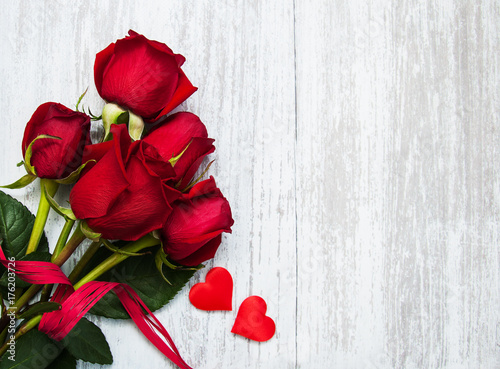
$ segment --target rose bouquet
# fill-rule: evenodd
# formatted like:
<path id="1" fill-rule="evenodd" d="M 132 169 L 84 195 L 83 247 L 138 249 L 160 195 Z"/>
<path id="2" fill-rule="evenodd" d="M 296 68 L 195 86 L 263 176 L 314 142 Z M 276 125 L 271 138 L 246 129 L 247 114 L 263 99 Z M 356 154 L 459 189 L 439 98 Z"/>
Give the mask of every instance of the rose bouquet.
<path id="1" fill-rule="evenodd" d="M 224 232 L 230 232 L 233 221 L 229 204 L 217 187 L 213 177 L 202 180 L 210 166 L 199 168 L 206 156 L 216 150 L 205 126 L 197 116 L 188 112 L 170 113 L 196 90 L 181 69 L 185 59 L 163 44 L 131 31 L 128 36 L 111 44 L 95 57 L 94 74 L 97 91 L 106 102 L 100 117 L 79 110 L 81 96 L 74 111 L 54 101 L 40 105 L 26 125 L 22 145 L 23 162 L 27 174 L 6 188 L 15 189 L 29 185 L 39 177 L 41 196 L 36 218 L 24 205 L 0 191 L 0 259 L 3 269 L 0 273 L 1 312 L 0 325 L 0 368 L 75 368 L 77 359 L 106 365 L 112 362 L 112 355 L 102 331 L 84 316 L 87 312 L 112 318 L 131 318 L 146 337 L 179 368 L 188 368 L 165 328 L 151 313 L 168 303 L 205 261 L 214 257 Z M 56 211 L 65 221 L 56 245 L 50 249 L 43 231 L 50 211 Z M 68 276 L 60 268 L 79 246 L 86 249 Z M 68 205 L 54 199 L 58 187 L 72 185 Z M 91 124 L 93 130 L 102 133 L 99 142 L 91 143 Z"/>

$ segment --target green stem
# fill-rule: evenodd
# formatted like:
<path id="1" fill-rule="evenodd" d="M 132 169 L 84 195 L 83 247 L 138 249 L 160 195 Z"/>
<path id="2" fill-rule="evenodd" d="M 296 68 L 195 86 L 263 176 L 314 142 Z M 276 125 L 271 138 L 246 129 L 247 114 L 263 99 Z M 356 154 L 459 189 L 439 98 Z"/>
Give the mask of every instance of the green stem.
<path id="1" fill-rule="evenodd" d="M 16 288 L 15 290 L 14 297 L 14 301 L 16 301 L 20 298 L 23 293 L 23 289 L 21 288 Z"/>
<path id="2" fill-rule="evenodd" d="M 67 243 L 57 256 L 51 261 L 58 266 L 62 266 L 73 253 L 76 249 L 86 238 L 78 224 L 71 237 Z"/>
<path id="3" fill-rule="evenodd" d="M 40 302 L 47 302 L 49 299 L 53 288 L 53 284 L 45 284 L 43 287 L 40 298 Z"/>
<path id="4" fill-rule="evenodd" d="M 86 283 L 92 281 L 116 265 L 127 259 L 130 255 L 114 253 L 95 268 L 91 272 L 81 279 L 78 283 L 74 285 L 75 290 L 82 286 Z M 55 260 L 54 263 L 60 266 L 64 263 L 85 237 L 78 226 L 67 245 Z M 127 252 L 137 252 L 152 246 L 157 245 L 161 242 L 149 234 L 127 245 L 121 249 Z M 18 340 L 22 335 L 27 333 L 38 325 L 42 319 L 42 315 L 37 315 L 21 326 L 14 336 L 14 340 Z M 28 292 L 33 289 L 40 289 L 41 285 L 32 285 L 21 298 L 17 301 L 16 305 L 23 301 L 28 302 L 30 298 L 34 296 L 35 292 L 28 297 Z M 98 248 L 99 250 L 100 243 L 94 242 L 84 255 L 84 258 L 88 254 L 89 261 Z M 7 340 L 0 349 L 0 357 L 7 352 L 9 346 Z M 65 251 L 72 250 L 71 253 Z"/>
<path id="5" fill-rule="evenodd" d="M 32 297 L 36 295 L 36 294 L 42 287 L 42 285 L 31 285 L 26 291 L 15 303 L 15 304 L 8 308 L 7 312 L 16 311 L 17 311 L 22 307 L 27 304 Z"/>
<path id="6" fill-rule="evenodd" d="M 60 254 L 64 247 L 75 222 L 74 220 L 68 219 L 67 219 L 65 224 L 62 230 L 56 245 L 52 256 L 51 260 L 53 263 L 59 254 Z"/>
<path id="7" fill-rule="evenodd" d="M 73 269 L 73 270 L 68 277 L 71 282 L 74 283 L 84 268 L 94 255 L 99 249 L 101 245 L 101 244 L 100 240 L 99 242 L 94 242 L 90 245 Z"/>
<path id="8" fill-rule="evenodd" d="M 25 334 L 29 331 L 37 326 L 41 320 L 42 316 L 43 315 L 37 315 L 19 328 L 19 329 L 15 334 L 13 339 L 17 341 L 21 336 Z M 9 346 L 8 344 L 10 340 L 6 342 L 0 347 L 0 356 L 2 356 L 7 350 Z"/>
<path id="9" fill-rule="evenodd" d="M 75 221 L 67 218 L 64 226 L 59 237 L 53 253 L 51 258 L 51 262 L 54 262 L 64 247 L 66 243 L 70 233 Z M 50 294 L 52 290 L 52 284 L 46 284 L 43 288 L 40 299 L 40 301 L 48 301 Z"/>
<path id="10" fill-rule="evenodd" d="M 97 278 L 114 266 L 127 259 L 130 255 L 114 253 L 85 276 L 78 283 L 74 285 L 75 290 L 87 283 Z M 150 235 L 146 235 L 137 241 L 133 242 L 122 248 L 123 251 L 134 253 L 146 248 L 159 244 L 159 240 Z M 68 248 L 74 251 L 81 241 L 77 242 L 81 237 L 81 231 L 78 226 L 73 235 L 64 249 L 54 262 L 55 264 L 60 265 L 66 261 L 70 254 L 66 258 L 65 252 Z M 14 337 L 15 340 L 37 326 L 41 320 L 42 315 L 37 315 L 22 326 L 16 333 Z M 30 297 L 26 298 L 29 291 L 35 288 L 40 289 L 41 285 L 32 285 L 22 297 L 17 301 L 16 306 L 20 302 L 25 300 L 28 301 L 36 292 L 33 293 Z M 94 243 L 91 245 L 92 251 L 87 250 L 84 256 L 88 253 L 89 254 L 88 259 L 92 257 L 91 253 L 97 251 L 101 243 Z M 8 341 L 0 348 L 0 357 L 8 350 Z"/>
<path id="11" fill-rule="evenodd" d="M 53 180 L 41 178 L 41 186 L 42 190 L 38 209 L 31 235 L 27 248 L 26 254 L 34 252 L 37 248 L 43 233 L 44 229 L 50 209 L 50 205 L 47 199 L 43 190 L 44 185 L 47 190 L 48 194 L 52 197 L 54 196 L 58 188 L 59 184 Z"/>
<path id="12" fill-rule="evenodd" d="M 107 271 L 118 264 L 130 257 L 129 255 L 114 253 L 95 268 L 74 285 L 75 290 L 82 286 L 86 283 L 94 280 Z M 145 248 L 160 244 L 159 240 L 150 235 L 147 235 L 136 241 L 135 241 L 120 249 L 126 252 L 137 252 Z"/>
<path id="13" fill-rule="evenodd" d="M 30 286 L 26 292 L 17 300 L 13 306 L 9 307 L 0 320 L 0 329 L 1 331 L 0 336 L 6 328 L 7 318 L 7 313 L 13 311 L 17 311 L 29 302 L 43 286 L 44 285 L 34 285 L 36 284 Z M 53 263 L 61 267 L 71 255 L 85 238 L 85 237 L 78 226 L 74 232 L 72 236 L 62 251 L 55 259 Z"/>

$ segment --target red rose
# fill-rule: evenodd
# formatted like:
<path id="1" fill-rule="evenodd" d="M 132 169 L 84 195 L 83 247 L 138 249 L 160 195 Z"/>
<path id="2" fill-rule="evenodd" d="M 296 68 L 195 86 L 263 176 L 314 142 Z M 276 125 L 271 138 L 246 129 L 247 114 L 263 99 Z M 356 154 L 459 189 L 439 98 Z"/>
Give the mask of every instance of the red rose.
<path id="1" fill-rule="evenodd" d="M 203 181 L 192 187 L 189 193 L 174 203 L 172 212 L 163 227 L 161 233 L 165 253 L 173 260 L 183 265 L 190 266 L 195 266 L 209 259 L 213 258 L 221 242 L 221 232 L 231 233 L 231 227 L 234 223 L 229 204 L 215 184 L 213 177 Z"/>
<path id="2" fill-rule="evenodd" d="M 57 137 L 61 139 L 43 138 L 35 141 L 32 147 L 32 154 L 30 162 L 35 169 L 38 177 L 52 179 L 61 179 L 66 177 L 78 168 L 82 163 L 82 157 L 85 146 L 90 144 L 90 118 L 86 114 L 73 111 L 58 103 L 48 102 L 39 106 L 27 124 L 25 130 L 22 145 L 23 158 L 25 157 L 26 151 L 29 145 L 40 135 L 48 135 Z"/>
<path id="3" fill-rule="evenodd" d="M 128 37 L 111 44 L 105 49 L 97 54 L 94 67 L 94 77 L 97 90 L 103 99 L 110 103 L 115 103 L 146 119 L 153 121 L 168 113 L 195 92 L 197 88 L 192 85 L 180 68 L 186 59 L 181 55 L 173 53 L 169 47 L 162 43 L 150 40 L 143 36 L 131 30 Z"/>
<path id="4" fill-rule="evenodd" d="M 209 138 L 205 126 L 197 116 L 191 113 L 185 112 L 181 112 L 169 116 L 166 121 L 149 133 L 143 140 L 156 148 L 165 161 L 182 154 L 178 160 L 174 165 L 174 169 L 176 173 L 173 183 L 175 184 L 179 183 L 179 189 L 185 188 L 192 179 L 203 159 L 207 155 L 213 152 L 216 148 L 211 144 L 215 141 Z"/>
<path id="5" fill-rule="evenodd" d="M 96 232 L 101 233 L 103 238 L 133 241 L 156 229 L 160 229 L 167 219 L 172 210 L 171 203 L 181 196 L 179 192 L 163 183 L 176 175 L 170 164 L 162 159 L 155 148 L 143 141 L 136 141 L 132 143 L 125 125 L 113 125 L 111 129 L 113 136 L 112 146 L 104 155 L 93 168 L 80 178 L 70 193 L 70 201 L 72 209 L 77 218 L 85 220 L 91 229 Z"/>
<path id="6" fill-rule="evenodd" d="M 194 114 L 186 112 L 181 112 L 169 116 L 161 125 L 154 128 L 143 140 L 145 142 L 155 147 L 162 158 L 166 162 L 180 155 L 180 158 L 174 163 L 175 176 L 168 183 L 182 189 L 188 185 L 196 172 L 204 157 L 215 150 L 213 144 L 214 140 L 208 137 L 206 128 L 199 118 Z M 91 160 L 99 161 L 109 149 L 113 145 L 111 141 L 86 146 L 83 157 L 85 162 Z M 93 164 L 90 162 L 85 171 L 89 170 Z"/>

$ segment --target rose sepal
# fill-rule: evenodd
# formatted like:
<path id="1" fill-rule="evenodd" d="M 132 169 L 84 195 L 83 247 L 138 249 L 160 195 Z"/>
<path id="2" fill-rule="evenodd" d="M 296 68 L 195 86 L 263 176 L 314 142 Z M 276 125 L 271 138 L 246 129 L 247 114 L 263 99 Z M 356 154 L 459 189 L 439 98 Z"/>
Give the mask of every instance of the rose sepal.
<path id="1" fill-rule="evenodd" d="M 27 174 L 25 175 L 15 182 L 8 185 L 6 185 L 0 186 L 0 188 L 14 189 L 18 189 L 23 188 L 32 183 L 37 177 L 31 174 Z"/>
<path id="2" fill-rule="evenodd" d="M 162 270 L 163 265 L 164 265 L 173 270 L 196 271 L 201 269 L 205 267 L 203 263 L 197 266 L 192 267 L 192 266 L 189 267 L 175 264 L 169 260 L 167 255 L 164 250 L 163 243 L 160 248 L 157 252 L 155 256 L 155 263 L 158 270 L 164 279 L 167 283 L 171 284 L 166 278 L 163 273 L 163 268 Z"/>
<path id="3" fill-rule="evenodd" d="M 112 139 L 112 136 L 110 132 L 111 126 L 114 124 L 122 124 L 126 123 L 126 117 L 127 111 L 120 107 L 118 104 L 108 103 L 104 106 L 101 117 L 102 115 L 103 126 L 105 131 L 104 133 L 104 137 L 103 141 L 108 141 Z"/>
<path id="4" fill-rule="evenodd" d="M 69 220 L 76 221 L 77 219 L 75 215 L 71 209 L 60 206 L 55 200 L 48 192 L 46 187 L 42 185 L 42 191 L 43 191 L 48 202 L 51 208 L 64 218 L 67 222 Z"/>
<path id="5" fill-rule="evenodd" d="M 188 149 L 192 142 L 192 139 L 181 152 L 176 156 L 173 156 L 172 154 L 172 158 L 168 160 L 172 166 L 173 167 L 175 167 L 175 165 L 186 151 Z"/>
<path id="6" fill-rule="evenodd" d="M 163 267 L 164 265 L 168 265 L 169 263 L 163 251 L 163 246 L 161 246 L 158 251 L 155 255 L 155 264 L 157 269 L 165 282 L 172 286 L 172 284 L 165 276 L 163 272 Z"/>
<path id="7" fill-rule="evenodd" d="M 109 240 L 103 239 L 101 237 L 101 241 L 104 246 L 109 250 L 115 253 L 123 255 L 132 256 L 141 256 L 149 253 L 150 252 L 141 253 L 131 252 L 125 251 L 113 245 Z"/>
<path id="8" fill-rule="evenodd" d="M 143 120 L 140 116 L 135 114 L 130 111 L 129 112 L 128 129 L 130 137 L 135 141 L 140 140 L 142 136 L 144 129 L 145 125 Z"/>
<path id="9" fill-rule="evenodd" d="M 124 109 L 118 105 L 113 103 L 107 103 L 104 107 L 102 113 L 103 126 L 105 130 L 104 137 L 104 141 L 108 141 L 112 139 L 112 136 L 110 131 L 113 124 L 128 124 L 128 131 L 131 138 L 135 141 L 141 139 L 144 128 L 145 127 L 144 120 L 138 115 L 129 110 L 128 111 Z"/>
<path id="10" fill-rule="evenodd" d="M 66 177 L 61 179 L 58 179 L 54 180 L 58 183 L 63 184 L 71 184 L 76 183 L 79 178 L 81 173 L 86 166 L 87 165 L 91 162 L 96 163 L 96 160 L 92 159 L 93 160 L 89 160 L 81 165 L 76 170 L 71 173 Z"/>
<path id="11" fill-rule="evenodd" d="M 84 236 L 94 242 L 96 242 L 100 241 L 101 237 L 102 234 L 100 233 L 95 232 L 90 228 L 86 222 L 82 221 L 81 223 L 80 221 L 80 229 Z"/>
<path id="12" fill-rule="evenodd" d="M 32 149 L 33 145 L 37 140 L 42 139 L 52 139 L 61 140 L 61 138 L 59 137 L 43 134 L 38 136 L 31 142 L 27 148 L 25 153 L 24 164 L 27 173 L 32 175 L 37 176 L 36 170 L 34 166 L 31 165 Z"/>
<path id="13" fill-rule="evenodd" d="M 184 193 L 186 193 L 187 192 L 200 181 L 203 177 L 208 171 L 211 166 L 214 162 L 215 160 L 210 161 L 202 173 L 195 179 L 190 182 L 189 183 L 185 188 L 180 191 Z M 183 180 L 183 178 L 181 178 L 181 180 L 176 185 L 176 187 L 180 186 Z"/>

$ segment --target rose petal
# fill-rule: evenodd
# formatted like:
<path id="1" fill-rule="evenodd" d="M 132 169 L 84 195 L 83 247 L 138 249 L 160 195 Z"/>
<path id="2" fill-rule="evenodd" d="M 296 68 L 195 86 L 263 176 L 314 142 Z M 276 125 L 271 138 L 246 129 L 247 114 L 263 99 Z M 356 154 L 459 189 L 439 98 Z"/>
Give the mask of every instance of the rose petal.
<path id="1" fill-rule="evenodd" d="M 114 52 L 103 74 L 103 78 L 101 94 L 106 100 L 129 108 L 136 114 L 147 118 L 151 118 L 164 108 L 174 94 L 179 78 L 177 63 L 174 57 L 150 45 L 144 36 L 140 35 L 116 41 Z"/>
<path id="2" fill-rule="evenodd" d="M 190 189 L 189 193 L 183 195 L 185 199 L 192 199 L 199 196 L 218 196 L 223 197 L 222 193 L 217 187 L 213 176 L 210 176 L 210 178 L 203 181 L 199 182 Z"/>
<path id="3" fill-rule="evenodd" d="M 170 112 L 192 95 L 198 88 L 192 85 L 192 84 L 186 76 L 184 72 L 180 69 L 178 84 L 174 94 L 168 103 L 162 111 L 158 115 L 153 121 L 157 120 Z"/>
<path id="4" fill-rule="evenodd" d="M 164 197 L 163 189 L 163 185 L 160 178 L 156 177 L 152 177 L 140 159 L 134 156 L 130 158 L 127 164 L 127 172 L 130 173 L 130 186 L 122 192 L 108 212 L 108 216 L 94 219 L 88 219 L 88 224 L 94 231 L 102 233 L 102 237 L 110 239 L 119 239 L 129 241 L 133 241 L 156 229 L 160 229 L 168 217 L 171 211 L 171 207 Z"/>
<path id="5" fill-rule="evenodd" d="M 94 66 L 94 79 L 97 91 L 102 97 L 102 85 L 104 72 L 114 52 L 115 44 L 111 43 L 110 45 L 96 55 Z"/>
<path id="6" fill-rule="evenodd" d="M 44 134 L 61 138 L 59 139 L 44 138 L 36 141 L 32 147 L 32 154 L 30 162 L 35 168 L 39 177 L 44 178 L 52 178 L 57 179 L 65 177 L 78 168 L 82 162 L 82 156 L 85 145 L 90 144 L 90 118 L 85 114 L 73 111 L 62 105 L 57 103 L 50 102 L 41 105 L 35 112 L 26 126 L 22 147 L 24 156 L 27 148 L 32 141 L 40 135 Z"/>
<path id="7" fill-rule="evenodd" d="M 97 162 L 112 148 L 114 144 L 113 141 L 108 141 L 100 143 L 99 143 L 86 146 L 84 150 L 83 156 L 83 160 L 81 161 L 85 162 L 90 160 L 94 160 Z"/>
<path id="8" fill-rule="evenodd" d="M 76 183 L 70 194 L 70 202 L 74 213 L 80 219 L 95 218 L 104 216 L 120 195 L 130 184 L 123 161 L 127 151 L 131 143 L 125 125 L 112 125 L 111 130 L 113 137 L 112 146 L 93 168 Z"/>
<path id="9" fill-rule="evenodd" d="M 156 147 L 159 153 L 165 160 L 169 160 L 183 151 L 192 139 L 194 137 L 202 137 L 207 138 L 208 134 L 205 126 L 196 115 L 188 112 L 181 112 L 172 115 L 161 125 L 151 131 L 144 139 L 144 141 Z"/>
<path id="10" fill-rule="evenodd" d="M 203 246 L 199 249 L 190 255 L 185 258 L 176 260 L 179 264 L 187 266 L 196 266 L 202 263 L 207 260 L 212 259 L 215 255 L 221 243 L 222 235 L 218 235 Z"/>
<path id="11" fill-rule="evenodd" d="M 174 168 L 177 174 L 175 181 L 182 179 L 181 183 L 179 187 L 181 189 L 185 188 L 189 183 L 195 174 L 203 160 L 206 156 L 215 151 L 215 146 L 213 146 L 214 139 L 203 138 L 195 137 L 192 141 L 187 150 L 183 154 L 176 164 Z"/>

